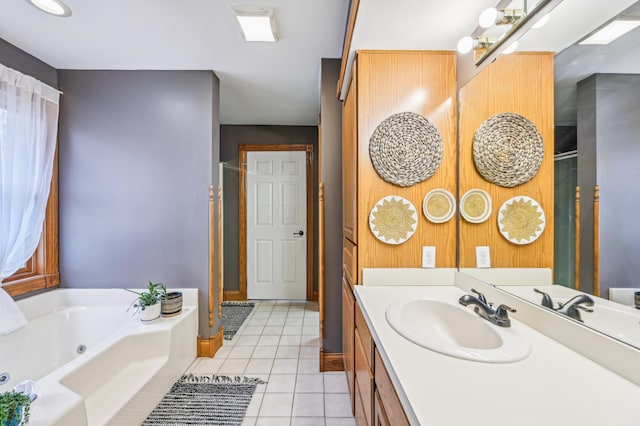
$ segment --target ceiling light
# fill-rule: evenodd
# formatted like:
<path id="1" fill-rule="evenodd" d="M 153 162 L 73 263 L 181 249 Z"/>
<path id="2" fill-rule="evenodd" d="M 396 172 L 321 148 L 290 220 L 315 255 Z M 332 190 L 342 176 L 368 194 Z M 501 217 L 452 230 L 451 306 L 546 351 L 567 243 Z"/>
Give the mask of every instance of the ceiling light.
<path id="1" fill-rule="evenodd" d="M 43 11 L 50 14 L 61 17 L 66 17 L 71 16 L 72 13 L 70 8 L 64 3 L 60 0 L 26 0 L 31 4 Z"/>
<path id="2" fill-rule="evenodd" d="M 639 20 L 615 20 L 610 23 L 579 43 L 580 45 L 595 44 L 603 45 L 608 44 L 619 37 L 639 26 L 640 22 Z"/>
<path id="3" fill-rule="evenodd" d="M 276 42 L 278 38 L 275 28 L 273 9 L 268 7 L 240 7 L 233 7 L 237 19 L 240 24 L 245 40 L 249 42 L 254 41 Z"/>

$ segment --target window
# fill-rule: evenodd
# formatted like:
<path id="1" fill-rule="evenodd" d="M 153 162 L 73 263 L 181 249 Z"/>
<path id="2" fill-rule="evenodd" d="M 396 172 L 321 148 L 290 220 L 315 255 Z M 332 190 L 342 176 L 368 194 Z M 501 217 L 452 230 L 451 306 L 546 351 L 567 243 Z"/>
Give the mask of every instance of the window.
<path id="1" fill-rule="evenodd" d="M 12 296 L 16 296 L 43 289 L 58 286 L 60 281 L 59 274 L 58 249 L 58 182 L 57 159 L 56 154 L 50 191 L 42 235 L 37 249 L 33 256 L 26 262 L 25 266 L 9 277 L 3 280 L 4 285 L 3 289 Z"/>

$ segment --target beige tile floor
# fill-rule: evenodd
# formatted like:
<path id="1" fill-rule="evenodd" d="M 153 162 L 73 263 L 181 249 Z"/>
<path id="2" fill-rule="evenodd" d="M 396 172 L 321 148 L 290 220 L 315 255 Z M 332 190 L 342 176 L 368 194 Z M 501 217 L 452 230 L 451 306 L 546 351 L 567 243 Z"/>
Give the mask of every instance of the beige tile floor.
<path id="1" fill-rule="evenodd" d="M 243 425 L 250 426 L 354 426 L 355 422 L 350 410 L 350 401 L 346 379 L 344 372 L 332 372 L 320 373 L 319 368 L 319 323 L 318 304 L 314 302 L 279 301 L 255 301 L 256 306 L 232 340 L 225 340 L 223 346 L 213 358 L 197 358 L 187 372 L 195 374 L 242 375 L 262 378 L 267 384 L 258 385 L 247 411 Z"/>

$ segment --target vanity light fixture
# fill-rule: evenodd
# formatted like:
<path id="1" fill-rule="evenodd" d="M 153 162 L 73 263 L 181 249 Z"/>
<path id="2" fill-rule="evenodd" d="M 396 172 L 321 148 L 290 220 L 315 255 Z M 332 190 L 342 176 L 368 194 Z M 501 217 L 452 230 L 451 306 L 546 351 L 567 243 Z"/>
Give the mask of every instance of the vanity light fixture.
<path id="1" fill-rule="evenodd" d="M 494 7 L 491 7 L 484 10 L 480 15 L 478 21 L 479 26 L 486 29 L 496 25 L 513 25 L 522 19 L 525 15 L 524 10 L 518 9 L 509 9 L 499 10 Z"/>
<path id="2" fill-rule="evenodd" d="M 70 8 L 65 3 L 60 0 L 26 0 L 31 4 L 41 10 L 52 15 L 60 17 L 69 17 L 72 13 Z"/>
<path id="3" fill-rule="evenodd" d="M 630 31 L 634 29 L 640 25 L 640 20 L 614 20 L 577 44 L 583 45 L 606 45 Z"/>
<path id="4" fill-rule="evenodd" d="M 508 54 L 516 50 L 518 46 L 515 42 L 531 28 L 539 28 L 549 20 L 548 13 L 563 0 L 523 0 L 523 7 L 519 9 L 508 9 L 512 0 L 500 0 L 496 6 L 483 11 L 478 20 L 478 25 L 471 35 L 460 40 L 457 47 L 459 53 L 464 54 L 474 49 L 484 49 L 476 53 L 474 60 L 474 65 L 479 66 L 488 59 L 494 60 L 500 53 Z M 493 43 L 482 45 L 481 43 L 475 44 L 474 40 L 478 40 L 483 37 L 498 37 Z"/>
<path id="5" fill-rule="evenodd" d="M 232 8 L 241 27 L 245 41 L 250 42 L 259 41 L 270 42 L 274 42 L 278 40 L 275 23 L 274 10 L 270 7 L 265 7 L 259 6 L 255 7 L 243 6 L 233 6 Z"/>

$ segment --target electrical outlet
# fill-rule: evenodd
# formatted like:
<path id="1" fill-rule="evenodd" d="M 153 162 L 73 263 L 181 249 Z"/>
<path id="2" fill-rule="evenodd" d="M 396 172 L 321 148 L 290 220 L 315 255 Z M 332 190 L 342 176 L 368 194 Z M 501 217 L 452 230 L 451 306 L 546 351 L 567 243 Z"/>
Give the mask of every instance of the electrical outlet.
<path id="1" fill-rule="evenodd" d="M 476 268 L 491 268 L 490 255 L 490 250 L 489 246 L 476 246 Z"/>
<path id="2" fill-rule="evenodd" d="M 435 268 L 436 250 L 436 246 L 422 246 L 422 268 Z"/>

